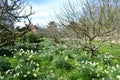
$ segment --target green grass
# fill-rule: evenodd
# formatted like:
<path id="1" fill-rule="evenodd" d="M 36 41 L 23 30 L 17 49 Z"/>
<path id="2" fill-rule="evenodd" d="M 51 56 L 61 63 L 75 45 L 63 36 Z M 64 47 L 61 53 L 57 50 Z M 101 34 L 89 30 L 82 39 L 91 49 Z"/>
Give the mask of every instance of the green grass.
<path id="1" fill-rule="evenodd" d="M 88 57 L 88 55 L 87 51 L 83 51 L 81 48 L 73 49 L 73 46 L 75 45 L 71 45 L 67 46 L 66 44 L 60 44 L 54 45 L 54 43 L 48 39 L 41 43 L 39 43 L 39 48 L 38 52 L 32 52 L 31 50 L 25 51 L 18 51 L 14 53 L 15 58 L 7 56 L 5 57 L 8 62 L 11 63 L 12 68 L 13 72 L 7 74 L 5 73 L 4 75 L 6 80 L 9 78 L 8 80 L 30 79 L 51 80 L 93 80 L 91 79 L 98 80 L 102 80 L 103 77 L 106 80 L 117 80 L 117 76 L 119 76 L 120 74 L 120 61 L 118 57 L 119 57 L 120 49 L 120 45 L 116 44 L 115 44 L 111 47 L 109 42 L 104 42 L 104 44 L 103 45 L 99 47 L 98 51 L 94 54 L 97 54 L 91 58 Z M 98 43 L 99 42 L 95 42 L 96 46 Z M 26 74 L 31 73 L 28 75 Z M 15 78 L 12 77 L 15 76 Z M 22 62 L 20 61 L 23 60 Z M 20 75 L 17 74 L 19 73 Z M 28 77 L 23 77 L 26 76 Z M 29 58 L 30 57 L 32 58 Z"/>
<path id="2" fill-rule="evenodd" d="M 6 59 L 10 64 L 11 62 L 11 67 L 13 67 L 17 66 L 18 62 L 18 59 L 16 59 L 12 57 L 6 57 Z"/>
<path id="3" fill-rule="evenodd" d="M 101 53 L 105 53 L 108 52 L 109 53 L 115 57 L 120 57 L 120 44 L 112 44 L 112 45 L 111 47 L 111 43 L 107 42 L 105 42 L 101 45 L 103 46 L 100 46 L 98 50 L 100 54 Z"/>

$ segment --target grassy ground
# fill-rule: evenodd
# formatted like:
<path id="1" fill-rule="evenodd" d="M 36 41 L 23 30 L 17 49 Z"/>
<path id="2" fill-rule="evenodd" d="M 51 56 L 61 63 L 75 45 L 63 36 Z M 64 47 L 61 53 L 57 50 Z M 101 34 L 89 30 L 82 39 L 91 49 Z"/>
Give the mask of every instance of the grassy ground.
<path id="1" fill-rule="evenodd" d="M 120 50 L 120 45 L 115 44 L 111 47 L 109 42 L 105 42 L 98 50 L 92 58 L 88 58 L 88 54 L 87 51 L 83 51 L 77 44 L 73 45 L 68 42 L 66 43 L 68 44 L 56 44 L 51 40 L 47 39 L 43 42 L 38 44 L 40 45 L 35 44 L 34 43 L 32 47 L 30 43 L 30 46 L 23 45 L 25 50 L 19 48 L 15 49 L 15 51 L 12 57 L 7 56 L 0 59 L 6 60 L 11 64 L 10 67 L 6 66 L 2 66 L 2 64 L 0 64 L 0 70 L 1 70 L 4 69 L 5 71 L 1 71 L 0 74 L 1 77 L 0 78 L 2 80 L 119 80 L 120 72 L 120 62 L 119 58 Z M 4 61 L 5 64 L 3 65 L 7 65 L 9 64 Z M 8 69 L 6 70 L 4 68 Z"/>
<path id="2" fill-rule="evenodd" d="M 99 47 L 99 52 L 102 53 L 108 52 L 115 57 L 120 57 L 120 44 L 113 44 L 108 42 L 104 42 L 100 48 Z"/>

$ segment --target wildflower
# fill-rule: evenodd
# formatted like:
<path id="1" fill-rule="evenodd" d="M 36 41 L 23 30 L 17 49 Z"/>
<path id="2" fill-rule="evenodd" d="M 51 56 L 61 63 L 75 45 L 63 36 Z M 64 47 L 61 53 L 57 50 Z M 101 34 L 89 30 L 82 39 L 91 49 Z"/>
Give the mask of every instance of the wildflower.
<path id="1" fill-rule="evenodd" d="M 39 72 L 39 67 L 35 70 L 38 72 Z"/>
<path id="2" fill-rule="evenodd" d="M 24 77 L 27 77 L 27 75 L 24 75 Z"/>
<path id="3" fill-rule="evenodd" d="M 26 52 L 22 49 L 20 49 L 20 53 L 22 54 Z"/>
<path id="4" fill-rule="evenodd" d="M 34 72 L 35 70 L 36 69 L 31 70 Z"/>
<path id="5" fill-rule="evenodd" d="M 37 74 L 34 73 L 33 76 L 36 77 L 37 77 Z"/>
<path id="6" fill-rule="evenodd" d="M 66 56 L 65 58 L 66 62 L 68 60 L 68 56 Z"/>
<path id="7" fill-rule="evenodd" d="M 120 80 L 120 75 L 115 76 Z"/>
<path id="8" fill-rule="evenodd" d="M 102 80 L 105 80 L 105 78 L 102 78 Z"/>
<path id="9" fill-rule="evenodd" d="M 17 73 L 16 76 L 19 76 L 19 73 Z"/>
<path id="10" fill-rule="evenodd" d="M 95 61 L 92 65 L 95 66 L 96 66 L 96 65 Z"/>
<path id="11" fill-rule="evenodd" d="M 36 63 L 36 66 L 39 67 L 39 65 L 40 64 Z"/>
<path id="12" fill-rule="evenodd" d="M 20 55 L 21 56 L 22 56 L 22 52 L 18 54 Z"/>
<path id="13" fill-rule="evenodd" d="M 0 76 L 0 79 L 4 79 L 4 76 Z"/>
<path id="14" fill-rule="evenodd" d="M 31 59 L 30 64 L 33 64 L 33 60 L 32 61 Z"/>
<path id="15" fill-rule="evenodd" d="M 12 57 L 15 58 L 16 58 L 16 56 Z"/>
<path id="16" fill-rule="evenodd" d="M 19 69 L 20 67 L 20 65 L 17 65 L 15 68 L 15 70 Z"/>
<path id="17" fill-rule="evenodd" d="M 100 77 L 100 74 L 98 72 L 97 77 Z"/>
<path id="18" fill-rule="evenodd" d="M 53 73 L 53 70 L 50 70 L 51 73 Z"/>
<path id="19" fill-rule="evenodd" d="M 112 69 L 114 71 L 117 69 L 113 66 Z"/>
<path id="20" fill-rule="evenodd" d="M 7 74 L 11 71 L 9 70 L 7 70 L 6 73 Z"/>
<path id="21" fill-rule="evenodd" d="M 33 62 L 33 64 L 36 64 L 36 62 Z"/>
<path id="22" fill-rule="evenodd" d="M 29 75 L 30 73 L 28 70 L 27 74 Z"/>
<path id="23" fill-rule="evenodd" d="M 29 59 L 32 59 L 33 55 L 31 54 L 29 57 Z"/>
<path id="24" fill-rule="evenodd" d="M 14 74 L 13 76 L 15 79 L 16 75 L 16 74 Z"/>
<path id="25" fill-rule="evenodd" d="M 20 52 L 25 51 L 22 49 L 20 49 Z"/>
<path id="26" fill-rule="evenodd" d="M 4 56 L 5 57 L 6 57 L 5 53 Z"/>
<path id="27" fill-rule="evenodd" d="M 23 62 L 25 60 L 21 59 L 20 58 L 20 62 Z"/>
<path id="28" fill-rule="evenodd" d="M 108 72 L 105 68 L 105 73 L 109 74 L 108 73 Z"/>
<path id="29" fill-rule="evenodd" d="M 81 63 L 85 63 L 84 59 L 82 62 L 81 60 Z"/>
<path id="30" fill-rule="evenodd" d="M 29 51 L 31 52 L 31 54 L 35 53 L 32 51 L 34 50 Z"/>
<path id="31" fill-rule="evenodd" d="M 117 69 L 119 66 L 117 63 L 116 65 Z"/>

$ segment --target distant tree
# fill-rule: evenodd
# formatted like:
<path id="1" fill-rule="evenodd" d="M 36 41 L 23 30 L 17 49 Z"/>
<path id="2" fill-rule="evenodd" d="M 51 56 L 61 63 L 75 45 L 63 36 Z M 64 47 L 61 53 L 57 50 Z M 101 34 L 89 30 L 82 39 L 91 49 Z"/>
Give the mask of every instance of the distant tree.
<path id="1" fill-rule="evenodd" d="M 83 48 L 89 51 L 89 56 L 90 58 L 97 49 L 99 47 L 95 45 L 94 40 L 99 37 L 99 38 L 102 37 L 111 36 L 112 32 L 113 34 L 116 33 L 118 31 L 119 33 L 120 23 L 120 5 L 120 1 L 118 0 L 86 0 L 79 1 L 81 0 L 76 0 L 76 2 L 72 4 L 69 0 L 69 2 L 67 6 L 66 4 L 62 12 L 59 16 L 57 15 L 60 23 L 68 29 L 74 31 L 78 36 L 80 40 L 81 38 L 81 44 Z"/>
<path id="2" fill-rule="evenodd" d="M 49 37 L 50 37 L 57 43 L 59 43 L 59 35 L 56 22 L 52 21 L 51 20 L 48 24 L 47 29 L 48 27 L 48 30 L 49 34 L 48 32 Z"/>

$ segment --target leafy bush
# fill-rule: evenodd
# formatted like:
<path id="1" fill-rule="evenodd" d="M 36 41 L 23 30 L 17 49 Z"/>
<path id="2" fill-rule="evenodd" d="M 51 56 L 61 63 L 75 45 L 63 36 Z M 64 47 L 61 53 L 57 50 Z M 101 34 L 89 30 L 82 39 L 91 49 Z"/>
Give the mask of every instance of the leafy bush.
<path id="1" fill-rule="evenodd" d="M 37 38 L 37 37 L 34 33 L 30 32 L 29 32 L 24 35 L 24 39 L 26 42 L 30 42 L 31 43 L 36 42 Z"/>
<path id="2" fill-rule="evenodd" d="M 60 56 L 55 56 L 52 62 L 53 65 L 57 68 L 63 69 L 61 68 L 63 68 L 67 70 L 70 70 L 71 66 L 69 63 L 64 60 L 64 57 Z"/>
<path id="3" fill-rule="evenodd" d="M 18 43 L 14 46 L 15 50 L 16 48 L 18 52 L 20 49 L 23 49 L 24 51 L 29 50 L 38 51 L 39 49 L 39 44 L 35 43 L 22 43 L 20 44 Z"/>
<path id="4" fill-rule="evenodd" d="M 37 79 L 40 80 L 56 80 L 58 79 L 54 76 L 53 72 L 52 74 L 41 74 L 39 78 Z"/>
<path id="5" fill-rule="evenodd" d="M 11 65 L 5 58 L 1 57 L 0 58 L 0 72 L 4 72 L 8 70 L 9 69 L 11 69 Z"/>
<path id="6" fill-rule="evenodd" d="M 14 41 L 16 41 L 14 39 L 15 35 L 9 31 L 8 30 L 4 30 L 0 35 L 0 44 L 3 46 L 1 47 L 6 46 L 14 45 Z"/>
<path id="7" fill-rule="evenodd" d="M 13 56 L 13 54 L 14 50 L 12 48 L 8 47 L 9 48 L 5 47 L 7 48 L 0 48 L 0 56 Z"/>
<path id="8" fill-rule="evenodd" d="M 70 72 L 67 77 L 68 77 L 68 80 L 76 80 L 81 78 L 79 71 L 80 70 L 75 70 L 77 69 L 70 71 Z"/>
<path id="9" fill-rule="evenodd" d="M 18 37 L 16 38 L 16 42 L 22 42 L 25 43 L 23 42 L 34 43 L 38 43 L 44 40 L 43 39 L 43 38 L 38 37 L 36 33 L 35 35 L 33 32 L 29 32 L 25 33 L 22 37 Z"/>

